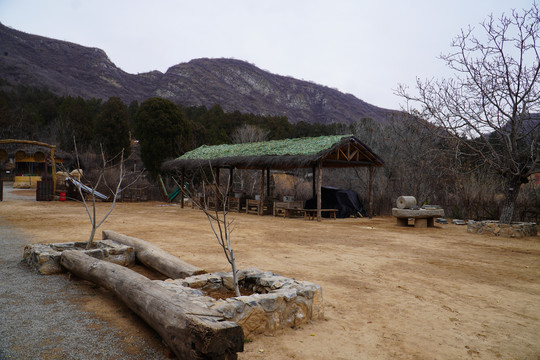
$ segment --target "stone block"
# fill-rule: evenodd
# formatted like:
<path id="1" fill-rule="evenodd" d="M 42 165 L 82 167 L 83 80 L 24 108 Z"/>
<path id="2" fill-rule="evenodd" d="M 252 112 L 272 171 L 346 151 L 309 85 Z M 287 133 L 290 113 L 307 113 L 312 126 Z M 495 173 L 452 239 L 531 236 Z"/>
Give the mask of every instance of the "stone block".
<path id="1" fill-rule="evenodd" d="M 86 242 L 74 242 L 47 244 L 39 244 L 27 245 L 24 249 L 23 256 L 23 260 L 33 268 L 43 275 L 61 274 L 64 270 L 60 264 L 61 251 L 74 249 L 82 251 L 86 254 L 95 258 L 102 260 L 110 261 L 125 266 L 133 266 L 135 263 L 135 256 L 133 248 L 115 242 L 98 240 L 94 242 L 94 248 L 86 251 Z"/>

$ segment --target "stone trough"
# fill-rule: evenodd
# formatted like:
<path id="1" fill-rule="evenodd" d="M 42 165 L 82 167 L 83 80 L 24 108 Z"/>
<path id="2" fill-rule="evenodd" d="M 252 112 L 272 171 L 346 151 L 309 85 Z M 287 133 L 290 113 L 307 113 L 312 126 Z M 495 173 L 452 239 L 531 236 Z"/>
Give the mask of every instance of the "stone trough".
<path id="1" fill-rule="evenodd" d="M 238 273 L 240 287 L 245 291 L 253 295 L 234 297 L 223 299 L 217 299 L 206 294 L 210 292 L 231 292 L 233 288 L 232 272 L 225 272 L 197 275 L 183 279 L 158 281 L 159 284 L 173 292 L 180 297 L 184 297 L 201 306 L 218 311 L 228 320 L 238 323 L 243 328 L 245 338 L 251 338 L 255 335 L 266 333 L 271 335 L 277 330 L 296 326 L 314 320 L 323 319 L 324 313 L 322 291 L 321 286 L 305 281 L 299 281 L 269 272 L 265 272 L 255 269 L 243 270 Z"/>
<path id="2" fill-rule="evenodd" d="M 502 224 L 498 221 L 491 220 L 481 221 L 477 221 L 469 220 L 467 224 L 467 231 L 471 233 L 486 234 L 497 236 L 513 238 L 520 238 L 533 236 L 537 236 L 537 223 L 519 222 L 508 224 Z"/>
<path id="3" fill-rule="evenodd" d="M 135 252 L 133 248 L 116 242 L 111 240 L 98 240 L 93 242 L 93 248 L 86 250 L 87 242 L 74 242 L 43 244 L 34 244 L 25 246 L 23 255 L 23 259 L 33 268 L 41 274 L 45 275 L 58 274 L 66 271 L 60 264 L 61 253 L 66 250 L 79 250 L 94 258 L 111 262 L 128 267 L 135 265 Z"/>
<path id="4" fill-rule="evenodd" d="M 237 358 L 236 353 L 243 351 L 243 341 L 259 334 L 272 334 L 281 329 L 324 318 L 322 291 L 320 286 L 309 282 L 301 281 L 254 269 L 242 270 L 237 273 L 241 290 L 247 295 L 236 297 L 233 291 L 233 278 L 230 272 L 204 274 L 203 270 L 192 266 L 169 254 L 153 245 L 142 240 L 107 231 L 103 233 L 105 240 L 94 241 L 94 248 L 86 250 L 86 242 L 75 242 L 51 244 L 37 244 L 26 246 L 24 250 L 24 260 L 42 274 L 57 274 L 67 270 L 76 276 L 94 283 L 110 291 L 155 330 L 179 359 L 195 359 L 232 360 Z M 151 280 L 127 267 L 135 265 L 136 259 L 158 267 L 148 266 L 155 270 L 181 277 L 164 280 Z M 219 296 L 213 296 L 217 293 L 226 293 Z M 115 236 L 115 240 L 107 239 Z M 181 275 L 189 273 L 193 276 Z"/>

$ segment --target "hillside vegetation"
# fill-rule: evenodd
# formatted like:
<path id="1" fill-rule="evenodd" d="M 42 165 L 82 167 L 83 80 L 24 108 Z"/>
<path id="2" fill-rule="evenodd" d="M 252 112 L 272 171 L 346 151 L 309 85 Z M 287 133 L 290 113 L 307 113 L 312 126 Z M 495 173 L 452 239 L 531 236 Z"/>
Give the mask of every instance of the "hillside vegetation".
<path id="1" fill-rule="evenodd" d="M 7 83 L 48 89 L 60 96 L 106 99 L 119 96 L 126 104 L 134 100 L 143 101 L 148 98 L 158 96 L 186 106 L 212 106 L 219 103 L 227 112 L 237 111 L 267 116 L 286 116 L 292 124 L 302 121 L 309 123 L 352 123 L 361 118 L 371 118 L 379 122 L 387 122 L 395 112 L 369 104 L 353 96 L 328 87 L 284 76 L 276 75 L 243 61 L 230 59 L 198 59 L 172 66 L 164 73 L 157 71 L 138 74 L 130 74 L 117 67 L 102 49 L 86 47 L 72 43 L 24 33 L 0 24 L 0 40 L 2 51 L 0 55 L 0 73 Z"/>

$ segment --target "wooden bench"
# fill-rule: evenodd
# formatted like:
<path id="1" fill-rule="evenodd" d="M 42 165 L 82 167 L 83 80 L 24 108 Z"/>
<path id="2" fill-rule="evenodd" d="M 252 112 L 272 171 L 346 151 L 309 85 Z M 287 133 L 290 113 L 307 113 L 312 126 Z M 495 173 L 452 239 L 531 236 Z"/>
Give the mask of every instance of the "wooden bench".
<path id="1" fill-rule="evenodd" d="M 243 208 L 243 198 L 239 197 L 228 197 L 228 207 L 229 211 L 232 211 L 241 212 Z"/>
<path id="2" fill-rule="evenodd" d="M 252 214 L 262 215 L 267 214 L 271 214 L 272 212 L 272 208 L 273 204 L 272 201 L 265 201 L 249 199 L 246 199 L 245 207 L 246 213 L 247 214 L 251 213 Z"/>
<path id="3" fill-rule="evenodd" d="M 317 209 L 300 209 L 303 213 L 304 214 L 304 218 L 307 219 L 313 220 L 317 218 Z M 327 212 L 325 213 L 329 213 L 330 217 L 334 219 L 336 219 L 336 214 L 338 210 L 339 209 L 321 209 L 321 214 Z"/>

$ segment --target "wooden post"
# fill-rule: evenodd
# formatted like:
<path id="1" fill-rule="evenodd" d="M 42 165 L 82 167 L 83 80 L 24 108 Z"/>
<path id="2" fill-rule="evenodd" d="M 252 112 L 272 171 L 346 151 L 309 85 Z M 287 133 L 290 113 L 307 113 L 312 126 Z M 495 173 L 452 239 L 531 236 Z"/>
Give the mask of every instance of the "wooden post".
<path id="1" fill-rule="evenodd" d="M 181 208 L 184 208 L 184 198 L 185 196 L 184 191 L 185 175 L 185 171 L 186 170 L 182 169 L 181 174 L 180 192 L 181 198 Z"/>
<path id="2" fill-rule="evenodd" d="M 233 185 L 233 175 L 234 175 L 233 171 L 233 167 L 230 167 L 229 170 L 229 180 L 228 185 L 229 191 L 230 191 L 234 190 L 232 189 Z"/>
<path id="3" fill-rule="evenodd" d="M 263 215 L 264 194 L 265 185 L 264 169 L 264 167 L 261 171 L 261 179 L 260 198 L 260 202 L 258 211 L 258 215 Z"/>
<path id="4" fill-rule="evenodd" d="M 52 171 L 53 189 L 53 194 L 52 192 L 53 199 L 56 194 L 57 179 L 56 176 L 56 166 L 54 153 L 55 149 L 55 146 L 51 146 L 50 148 L 52 167 Z"/>
<path id="5" fill-rule="evenodd" d="M 315 197 L 317 195 L 316 186 L 316 166 L 313 166 L 312 169 L 312 197 Z"/>
<path id="6" fill-rule="evenodd" d="M 266 171 L 266 196 L 269 197 L 270 197 L 270 168 L 267 168 Z"/>
<path id="7" fill-rule="evenodd" d="M 374 168 L 373 166 L 369 166 L 369 191 L 368 189 L 369 195 L 368 193 L 369 199 L 369 206 L 368 213 L 370 220 L 373 216 L 373 182 Z"/>
<path id="8" fill-rule="evenodd" d="M 322 193 L 322 161 L 319 161 L 318 166 L 318 171 L 317 192 L 317 221 L 320 222 L 321 220 L 321 213 Z"/>

